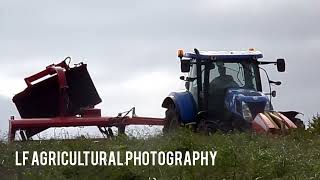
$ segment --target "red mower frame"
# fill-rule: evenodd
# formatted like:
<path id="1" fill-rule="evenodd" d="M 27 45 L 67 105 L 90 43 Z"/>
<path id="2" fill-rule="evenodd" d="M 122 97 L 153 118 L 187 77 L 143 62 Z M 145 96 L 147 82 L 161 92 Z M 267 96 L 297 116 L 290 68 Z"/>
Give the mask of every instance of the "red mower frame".
<path id="1" fill-rule="evenodd" d="M 34 82 L 49 75 L 50 76 L 57 76 L 60 91 L 59 92 L 59 114 L 57 117 L 31 118 L 25 118 L 17 119 L 12 116 L 9 121 L 9 134 L 8 141 L 11 142 L 15 140 L 16 131 L 20 131 L 21 139 L 23 140 L 27 140 L 31 137 L 41 132 L 46 129 L 54 127 L 67 127 L 90 126 L 97 126 L 101 132 L 109 136 L 114 136 L 110 127 L 118 127 L 118 133 L 124 133 L 126 125 L 158 125 L 162 126 L 164 123 L 164 118 L 138 117 L 135 114 L 135 107 L 129 111 L 123 116 L 121 112 L 117 117 L 101 117 L 101 110 L 93 107 L 87 107 L 81 108 L 81 112 L 76 115 L 71 116 L 67 115 L 67 111 L 66 107 L 68 92 L 67 94 L 68 84 L 66 78 L 66 72 L 70 68 L 66 61 L 69 57 L 68 56 L 65 60 L 58 64 L 54 64 L 47 66 L 45 70 L 42 71 L 24 79 L 28 87 L 27 88 L 32 87 Z M 130 117 L 127 115 L 132 111 L 132 116 Z M 109 128 L 108 130 L 102 128 Z"/>

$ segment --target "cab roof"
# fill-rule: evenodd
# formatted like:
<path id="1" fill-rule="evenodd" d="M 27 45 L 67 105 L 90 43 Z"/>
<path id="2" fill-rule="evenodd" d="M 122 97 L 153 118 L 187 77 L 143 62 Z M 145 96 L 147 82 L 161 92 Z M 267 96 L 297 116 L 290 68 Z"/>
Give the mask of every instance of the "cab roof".
<path id="1" fill-rule="evenodd" d="M 248 50 L 244 51 L 199 51 L 201 59 L 206 60 L 206 59 L 211 60 L 215 59 L 216 60 L 223 60 L 238 59 L 247 60 L 252 58 L 254 59 L 258 59 L 263 57 L 262 53 L 260 51 L 252 50 Z M 193 52 L 186 52 L 188 53 L 184 53 L 183 57 L 187 58 L 196 59 L 197 55 Z"/>

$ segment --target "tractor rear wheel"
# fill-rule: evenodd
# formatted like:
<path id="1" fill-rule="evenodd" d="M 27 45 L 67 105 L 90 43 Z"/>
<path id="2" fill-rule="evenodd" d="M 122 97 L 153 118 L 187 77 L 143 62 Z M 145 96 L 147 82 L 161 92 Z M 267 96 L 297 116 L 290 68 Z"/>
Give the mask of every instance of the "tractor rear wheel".
<path id="1" fill-rule="evenodd" d="M 164 133 L 168 133 L 173 132 L 180 126 L 179 119 L 179 115 L 176 109 L 174 104 L 169 104 L 165 113 L 165 120 L 163 130 Z"/>

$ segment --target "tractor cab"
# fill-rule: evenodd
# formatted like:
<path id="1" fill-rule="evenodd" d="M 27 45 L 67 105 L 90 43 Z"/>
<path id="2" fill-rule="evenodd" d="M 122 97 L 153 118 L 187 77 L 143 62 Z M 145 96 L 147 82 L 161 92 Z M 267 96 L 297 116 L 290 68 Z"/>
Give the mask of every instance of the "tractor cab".
<path id="1" fill-rule="evenodd" d="M 259 61 L 263 56 L 261 52 L 251 49 L 244 51 L 199 51 L 195 48 L 193 52 L 186 53 L 182 50 L 178 50 L 178 56 L 181 62 L 181 72 L 189 74 L 186 76 L 181 76 L 180 79 L 185 81 L 186 92 L 172 92 L 163 102 L 162 107 L 167 108 L 166 116 L 170 121 L 168 126 L 181 123 L 186 124 L 195 124 L 199 125 L 201 119 L 205 119 L 206 123 L 215 124 L 217 130 L 222 128 L 218 127 L 222 124 L 228 128 L 225 129 L 233 129 L 250 128 L 255 117 L 260 113 L 269 112 L 273 111 L 271 100 L 271 87 L 269 93 L 263 93 L 260 73 L 261 65 L 270 64 L 276 64 L 279 72 L 285 72 L 285 64 L 284 59 L 277 59 L 277 61 Z M 280 84 L 280 82 L 276 82 L 269 80 L 267 73 L 266 75 L 269 81 L 269 88 L 271 83 Z"/>
<path id="2" fill-rule="evenodd" d="M 202 56 L 201 69 L 197 72 L 197 59 L 193 56 L 197 54 L 186 54 L 186 57 L 190 57 L 190 68 L 188 77 L 185 78 L 187 90 L 191 93 L 195 100 L 195 103 L 199 106 L 199 109 L 207 111 L 211 114 L 220 114 L 224 109 L 224 100 L 228 89 L 245 89 L 255 91 L 262 91 L 258 62 L 257 59 L 263 56 L 260 52 L 253 52 L 250 54 L 244 51 L 240 52 L 212 51 L 207 51 L 205 52 L 199 52 Z M 199 97 L 198 95 L 198 89 L 201 89 Z M 198 104 L 200 100 L 201 104 Z"/>

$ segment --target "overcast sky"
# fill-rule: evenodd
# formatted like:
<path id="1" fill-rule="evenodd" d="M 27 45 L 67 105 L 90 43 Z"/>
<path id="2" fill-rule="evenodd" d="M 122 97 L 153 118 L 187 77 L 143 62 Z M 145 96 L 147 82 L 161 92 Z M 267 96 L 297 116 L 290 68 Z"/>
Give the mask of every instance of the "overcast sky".
<path id="1" fill-rule="evenodd" d="M 98 1 L 94 0 L 88 1 L 54 1 L 32 0 L 24 1 L 0 0 L 0 119 L 0 130 L 6 130 L 8 115 L 17 112 L 11 102 L 12 96 L 25 88 L 23 78 L 44 69 L 49 64 L 59 62 L 67 56 L 71 56 L 74 64 L 82 61 L 88 64 L 89 71 L 103 102 L 99 107 L 103 109 L 103 115 L 115 115 L 119 112 L 127 110 L 136 105 L 138 115 L 164 117 L 164 111 L 161 107 L 161 102 L 169 92 L 183 87 L 183 83 L 179 79 L 179 63 L 176 57 L 176 49 L 181 48 L 191 51 L 194 47 L 204 50 L 241 50 L 253 47 L 263 52 L 266 60 L 273 60 L 277 58 L 286 58 L 287 71 L 283 73 L 278 73 L 275 66 L 267 66 L 271 79 L 283 81 L 281 86 L 274 88 L 278 95 L 273 101 L 275 108 L 281 110 L 298 110 L 305 114 L 305 120 L 320 111 L 319 59 L 320 55 L 320 27 L 319 23 L 320 13 L 320 1 L 316 0 L 303 1 L 297 0 L 203 0 L 191 1 L 187 0 L 175 1 L 164 0 L 158 1 L 147 0 L 143 1 Z"/>

